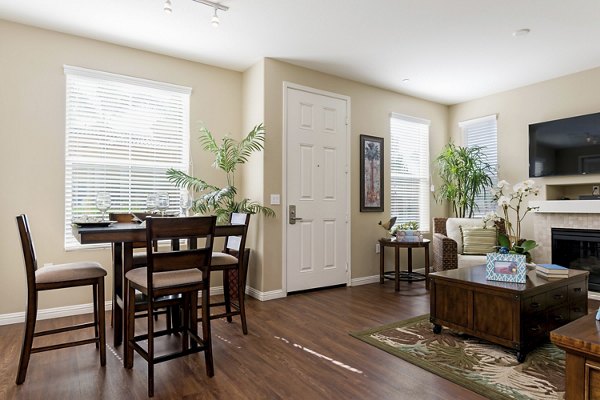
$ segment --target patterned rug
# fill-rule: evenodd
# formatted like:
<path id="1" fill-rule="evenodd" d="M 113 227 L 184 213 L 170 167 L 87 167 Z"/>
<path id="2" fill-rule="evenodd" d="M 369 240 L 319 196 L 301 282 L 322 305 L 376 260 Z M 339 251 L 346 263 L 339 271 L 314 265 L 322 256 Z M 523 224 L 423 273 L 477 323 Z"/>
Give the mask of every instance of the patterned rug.
<path id="1" fill-rule="evenodd" d="M 439 335 L 432 333 L 432 325 L 429 321 L 429 314 L 419 317 L 351 334 L 353 336 L 376 347 L 491 399 L 498 400 L 512 399 L 525 400 L 550 399 L 554 400 L 564 398 L 565 384 L 564 372 L 565 366 L 565 353 L 549 342 L 528 353 L 525 362 L 519 364 L 516 360 L 516 352 L 494 344 L 452 331 L 444 327 Z"/>

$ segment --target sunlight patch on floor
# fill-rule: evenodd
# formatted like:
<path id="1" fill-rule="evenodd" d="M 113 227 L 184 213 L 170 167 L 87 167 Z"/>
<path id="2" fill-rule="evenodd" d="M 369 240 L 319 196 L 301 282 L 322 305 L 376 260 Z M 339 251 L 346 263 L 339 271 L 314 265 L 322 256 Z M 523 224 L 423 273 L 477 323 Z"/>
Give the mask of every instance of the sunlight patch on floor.
<path id="1" fill-rule="evenodd" d="M 215 336 L 220 340 L 228 344 L 233 345 L 233 342 L 232 342 L 228 339 L 222 336 L 218 335 L 213 335 Z M 240 346 L 236 346 L 236 348 L 241 349 L 241 347 Z"/>
<path id="2" fill-rule="evenodd" d="M 277 339 L 287 344 L 292 344 L 296 348 L 298 348 L 312 355 L 325 360 L 337 366 L 341 367 L 345 369 L 359 374 L 363 374 L 363 371 L 360 370 L 326 356 L 304 346 L 294 343 L 293 344 L 288 340 L 282 337 L 274 336 Z"/>
<path id="3" fill-rule="evenodd" d="M 106 347 L 109 351 L 111 353 L 122 363 L 123 363 L 123 359 L 122 358 L 116 351 L 113 347 L 107 344 L 106 343 Z"/>

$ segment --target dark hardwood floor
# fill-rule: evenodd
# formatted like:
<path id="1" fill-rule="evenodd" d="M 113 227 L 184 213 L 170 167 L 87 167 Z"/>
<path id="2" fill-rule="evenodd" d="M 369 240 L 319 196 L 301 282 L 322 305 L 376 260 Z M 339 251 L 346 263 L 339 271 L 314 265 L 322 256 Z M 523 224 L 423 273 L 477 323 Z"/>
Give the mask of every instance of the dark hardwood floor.
<path id="1" fill-rule="evenodd" d="M 428 313 L 429 309 L 429 296 L 422 282 L 410 284 L 403 282 L 398 293 L 394 292 L 392 280 L 383 285 L 372 284 L 348 288 L 336 288 L 289 296 L 283 299 L 261 302 L 248 297 L 247 306 L 249 335 L 243 336 L 238 318 L 230 325 L 224 319 L 212 322 L 215 376 L 207 378 L 202 353 L 159 364 L 155 370 L 155 399 L 464 399 L 484 399 L 481 396 L 351 337 L 348 333 Z M 23 324 L 0 326 L 0 399 L 146 399 L 147 363 L 136 354 L 133 370 L 123 369 L 121 360 L 122 348 L 112 349 L 112 328 L 107 329 L 107 366 L 100 368 L 98 354 L 93 345 L 32 355 L 26 382 L 18 387 L 14 383 L 22 337 Z M 62 320 L 39 321 L 39 328 L 59 326 Z M 88 316 L 67 317 L 80 322 Z M 146 320 L 139 320 L 140 328 Z"/>

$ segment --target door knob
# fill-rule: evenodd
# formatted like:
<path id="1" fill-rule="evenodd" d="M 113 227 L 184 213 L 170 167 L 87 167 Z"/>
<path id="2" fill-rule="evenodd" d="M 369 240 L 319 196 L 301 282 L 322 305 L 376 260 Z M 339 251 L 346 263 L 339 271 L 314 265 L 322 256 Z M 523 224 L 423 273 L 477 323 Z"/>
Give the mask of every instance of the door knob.
<path id="1" fill-rule="evenodd" d="M 295 224 L 297 220 L 298 221 L 300 221 L 303 219 L 301 218 L 297 218 L 296 215 L 296 206 L 294 205 L 289 205 L 289 224 Z"/>

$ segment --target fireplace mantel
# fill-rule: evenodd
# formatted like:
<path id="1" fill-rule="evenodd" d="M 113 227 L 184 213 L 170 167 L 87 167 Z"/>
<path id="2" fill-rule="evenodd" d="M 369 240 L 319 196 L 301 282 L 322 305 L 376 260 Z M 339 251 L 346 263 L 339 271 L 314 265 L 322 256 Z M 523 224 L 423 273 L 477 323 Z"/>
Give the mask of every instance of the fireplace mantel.
<path id="1" fill-rule="evenodd" d="M 600 200 L 547 200 L 545 201 L 530 201 L 528 205 L 530 207 L 540 207 L 534 212 L 541 213 L 557 213 L 580 214 L 600 214 Z"/>

